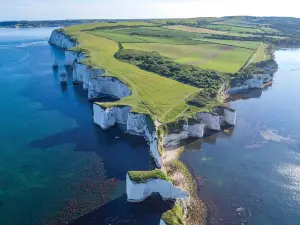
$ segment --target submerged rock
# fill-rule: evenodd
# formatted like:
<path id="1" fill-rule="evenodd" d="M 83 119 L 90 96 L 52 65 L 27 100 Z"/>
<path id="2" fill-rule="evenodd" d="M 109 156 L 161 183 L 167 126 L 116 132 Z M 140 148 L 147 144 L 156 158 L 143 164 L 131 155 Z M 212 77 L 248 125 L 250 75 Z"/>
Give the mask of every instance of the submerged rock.
<path id="1" fill-rule="evenodd" d="M 240 207 L 236 209 L 236 212 L 239 217 L 241 217 L 245 216 L 246 211 L 245 210 L 243 207 Z"/>

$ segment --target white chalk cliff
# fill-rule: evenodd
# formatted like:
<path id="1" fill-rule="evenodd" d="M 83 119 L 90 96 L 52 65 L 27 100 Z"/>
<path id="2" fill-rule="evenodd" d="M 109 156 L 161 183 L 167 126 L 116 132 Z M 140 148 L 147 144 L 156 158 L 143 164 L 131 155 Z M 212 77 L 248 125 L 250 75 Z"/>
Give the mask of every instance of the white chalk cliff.
<path id="1" fill-rule="evenodd" d="M 252 75 L 252 78 L 248 79 L 242 83 L 237 85 L 237 86 L 232 88 L 227 91 L 228 94 L 234 94 L 239 93 L 255 88 L 260 88 L 258 89 L 264 88 L 264 84 L 269 82 L 272 81 L 273 77 L 268 73 L 264 73 L 266 74 L 256 74 Z"/>
<path id="2" fill-rule="evenodd" d="M 198 114 L 198 119 L 204 124 L 205 128 L 207 128 L 213 130 L 220 131 L 221 129 L 220 116 L 216 114 L 212 113 L 209 113 L 201 112 L 199 113 Z"/>
<path id="3" fill-rule="evenodd" d="M 166 200 L 170 200 L 174 199 L 175 200 L 179 198 L 181 199 L 188 200 L 189 196 L 187 192 L 183 190 L 173 186 L 170 182 L 162 179 L 151 179 L 144 182 L 146 183 L 136 183 L 131 180 L 128 174 L 126 176 L 126 186 L 127 200 L 131 202 L 139 202 L 143 201 L 154 193 L 159 193 L 162 198 Z"/>
<path id="4" fill-rule="evenodd" d="M 107 129 L 117 124 L 126 124 L 126 132 L 136 135 L 144 137 L 148 143 L 150 147 L 149 151 L 159 169 L 162 165 L 162 160 L 158 150 L 158 143 L 157 138 L 155 133 L 155 129 L 150 130 L 149 125 L 152 121 L 147 122 L 148 118 L 147 115 L 130 112 L 131 107 L 125 106 L 113 107 L 109 108 L 105 108 L 95 103 L 94 102 L 93 108 L 94 116 L 93 114 L 94 122 L 103 129 Z"/>
<path id="5" fill-rule="evenodd" d="M 78 52 L 66 50 L 65 53 L 65 65 L 68 66 L 73 66 L 73 64 L 77 58 L 78 56 Z"/>
<path id="6" fill-rule="evenodd" d="M 131 95 L 131 91 L 126 85 L 116 78 L 104 76 L 105 72 L 106 71 L 86 65 L 82 62 L 87 56 L 83 53 L 67 50 L 76 46 L 76 42 L 72 41 L 69 36 L 55 30 L 52 32 L 49 43 L 57 46 L 66 49 L 65 54 L 66 58 L 64 63 L 69 66 L 73 65 L 73 82 L 78 83 L 82 83 L 83 89 L 88 91 L 88 99 L 94 99 L 105 95 L 121 99 Z M 142 114 L 130 113 L 131 107 L 114 107 L 105 109 L 94 103 L 94 122 L 99 125 L 102 129 L 107 129 L 117 124 L 125 124 L 129 133 L 142 136 L 146 139 L 150 146 L 150 152 L 154 159 L 158 167 L 162 167 L 162 160 L 158 150 L 158 142 L 154 126 L 149 130 L 149 124 L 148 117 Z M 186 139 L 191 137 L 196 138 L 202 138 L 206 129 L 209 129 L 219 131 L 223 122 L 224 122 L 230 125 L 235 125 L 235 111 L 224 109 L 224 115 L 219 115 L 211 113 L 198 113 L 197 118 L 199 122 L 184 125 L 180 130 L 166 135 L 163 139 L 163 145 L 165 146 L 178 144 L 181 140 Z M 248 81 L 247 86 L 248 87 L 262 86 L 260 82 L 273 78 L 268 76 L 258 75 L 257 76 L 256 80 Z"/>
<path id="7" fill-rule="evenodd" d="M 93 114 L 94 121 L 95 123 L 105 130 L 115 125 L 116 124 L 127 124 L 128 117 L 129 111 L 132 109 L 129 107 L 119 107 L 105 108 L 95 103 L 93 104 L 93 108 L 94 116 Z"/>
<path id="8" fill-rule="evenodd" d="M 112 96 L 121 99 L 132 94 L 129 88 L 121 81 L 113 77 L 107 77 L 104 70 L 85 65 L 83 60 L 86 59 L 86 55 L 82 53 L 70 51 L 76 44 L 70 37 L 56 30 L 52 32 L 49 43 L 65 49 L 65 66 L 73 66 L 73 82 L 78 83 L 82 83 L 83 89 L 88 91 L 88 99 L 94 99 L 104 95 Z M 95 124 L 99 125 L 102 129 L 107 129 L 118 124 L 122 124 L 126 126 L 126 132 L 136 135 L 143 136 L 149 144 L 150 148 L 149 150 L 158 168 L 163 166 L 162 157 L 158 150 L 158 140 L 156 134 L 156 129 L 153 121 L 148 115 L 136 113 L 131 111 L 131 107 L 127 106 L 119 106 L 108 108 L 93 103 L 93 117 Z M 199 122 L 188 123 L 184 124 L 181 130 L 175 133 L 168 134 L 163 139 L 163 144 L 166 145 L 179 142 L 181 140 L 191 137 L 202 138 L 204 134 L 205 129 L 221 130 L 221 123 L 224 122 L 231 125 L 235 125 L 236 116 L 235 111 L 228 109 L 224 109 L 224 115 L 218 115 L 211 113 L 198 113 L 198 118 Z M 128 173 L 126 179 L 126 189 L 128 201 L 137 202 L 143 201 L 153 193 L 159 193 L 163 199 L 182 199 L 187 200 L 189 196 L 187 192 L 175 187 L 168 181 L 160 179 L 155 179 L 149 180 L 144 183 L 136 183 L 130 180 Z M 166 225 L 162 219 L 159 224 Z M 253 80 L 253 86 L 257 85 Z M 250 87 L 252 84 L 248 84 Z"/>
<path id="9" fill-rule="evenodd" d="M 159 225 L 166 225 L 166 224 L 161 218 L 160 223 Z"/>
<path id="10" fill-rule="evenodd" d="M 120 99 L 131 95 L 130 89 L 123 83 L 119 80 L 113 77 L 108 77 L 104 76 L 105 71 L 83 64 L 81 61 L 87 57 L 82 53 L 77 53 L 72 51 L 66 50 L 65 54 L 66 58 L 65 65 L 74 65 L 73 76 L 73 82 L 78 83 L 82 83 L 83 89 L 88 91 L 88 98 L 93 99 L 105 95 L 115 97 Z M 146 139 L 150 146 L 150 153 L 153 157 L 158 167 L 162 167 L 162 160 L 158 150 L 158 142 L 156 137 L 155 130 L 151 131 L 148 130 L 146 119 L 146 115 L 140 114 L 129 113 L 131 107 L 114 107 L 109 109 L 105 109 L 96 104 L 93 105 L 94 112 L 94 122 L 99 125 L 102 129 L 106 129 L 117 124 L 127 124 L 127 132 L 142 136 Z M 68 49 L 73 47 L 77 44 L 70 40 L 68 36 L 61 32 L 53 31 L 50 38 L 49 43 L 57 46 L 61 48 Z"/>
<path id="11" fill-rule="evenodd" d="M 182 130 L 178 133 L 171 133 L 166 135 L 163 139 L 163 145 L 166 146 L 172 146 L 177 145 L 181 142 L 179 141 L 190 138 L 202 138 L 204 134 L 204 125 L 203 123 L 199 121 L 199 123 L 187 124 L 189 123 L 184 124 Z"/>
<path id="12" fill-rule="evenodd" d="M 234 126 L 236 123 L 236 111 L 232 109 L 226 108 L 224 108 L 224 115 L 223 120 L 228 124 Z"/>
<path id="13" fill-rule="evenodd" d="M 49 40 L 49 44 L 51 44 L 64 49 L 69 49 L 75 47 L 76 43 L 76 42 L 72 40 L 66 35 L 62 32 L 60 32 L 56 30 L 54 30 L 51 35 Z"/>
<path id="14" fill-rule="evenodd" d="M 88 88 L 88 93 L 89 99 L 97 98 L 98 97 L 102 95 L 106 95 L 115 97 L 121 99 L 123 98 L 131 95 L 131 92 L 127 86 L 123 83 L 117 79 L 113 77 L 106 77 L 108 76 L 102 77 L 98 76 L 94 78 L 92 78 L 92 79 L 88 77 L 85 79 L 83 79 L 83 86 Z M 86 86 L 86 82 L 88 82 L 88 83 Z"/>

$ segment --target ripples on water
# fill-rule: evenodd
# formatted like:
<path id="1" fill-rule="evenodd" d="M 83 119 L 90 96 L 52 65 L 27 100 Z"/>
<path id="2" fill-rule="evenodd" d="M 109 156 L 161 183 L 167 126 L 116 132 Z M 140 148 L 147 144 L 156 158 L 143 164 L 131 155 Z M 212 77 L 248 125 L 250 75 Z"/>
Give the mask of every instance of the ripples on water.
<path id="1" fill-rule="evenodd" d="M 0 224 L 15 225 L 65 224 L 72 221 L 76 224 L 103 224 L 107 222 L 119 224 L 135 224 L 152 225 L 159 224 L 159 219 L 161 215 L 168 207 L 160 203 L 163 208 L 153 207 L 152 203 L 137 207 L 131 204 L 127 203 L 125 193 L 125 176 L 128 170 L 148 170 L 154 168 L 153 162 L 148 153 L 148 146 L 143 138 L 124 134 L 119 129 L 113 128 L 104 132 L 98 127 L 94 125 L 92 117 L 92 105 L 87 98 L 87 94 L 80 85 L 72 85 L 72 73 L 68 70 L 68 82 L 67 86 L 61 86 L 59 80 L 59 73 L 66 69 L 62 66 L 56 71 L 52 70 L 52 54 L 58 57 L 61 66 L 64 62 L 63 51 L 50 47 L 46 42 L 52 29 L 0 29 L 0 100 L 1 104 L 0 131 Z M 157 211 L 149 211 L 152 207 Z"/>
<path id="2" fill-rule="evenodd" d="M 257 90 L 242 96 L 233 96 L 231 104 L 237 111 L 237 125 L 233 130 L 220 133 L 206 139 L 200 140 L 187 146 L 186 150 L 182 156 L 182 160 L 187 164 L 195 175 L 199 184 L 199 194 L 210 206 L 210 224 L 239 224 L 243 222 L 252 225 L 292 225 L 300 224 L 300 119 L 299 115 L 300 105 L 299 97 L 300 93 L 299 85 L 300 81 L 300 50 L 285 50 L 276 51 L 276 59 L 279 65 L 279 70 L 275 75 L 273 85 L 263 91 Z M 244 215 L 239 217 L 235 211 L 240 207 L 244 208 Z"/>
<path id="3" fill-rule="evenodd" d="M 71 85 L 71 73 L 67 86 L 60 86 L 58 72 L 53 74 L 51 62 L 53 52 L 63 63 L 63 57 L 58 50 L 50 48 L 45 42 L 50 33 L 50 29 L 39 29 L 41 33 L 31 30 L 0 29 L 0 100 L 1 104 L 0 131 L 0 224 L 47 224 L 61 224 L 87 213 L 89 214 L 73 222 L 77 224 L 113 223 L 120 224 L 158 224 L 160 215 L 166 208 L 150 211 L 157 202 L 137 207 L 126 202 L 125 189 L 125 175 L 128 170 L 146 170 L 154 167 L 147 151 L 148 147 L 142 138 L 125 135 L 116 128 L 103 132 L 93 124 L 91 105 L 81 87 Z M 280 70 L 276 73 L 273 86 L 264 91 L 257 91 L 231 103 L 238 113 L 237 124 L 234 130 L 230 129 L 189 145 L 182 158 L 191 169 L 200 185 L 199 194 L 211 207 L 211 219 L 213 224 L 238 224 L 246 220 L 253 225 L 289 225 L 300 224 L 300 200 L 299 185 L 300 181 L 299 127 L 300 91 L 299 87 L 300 75 L 300 51 L 283 50 L 276 53 Z M 235 215 L 238 207 L 245 207 L 245 215 L 241 218 Z M 64 70 L 61 66 L 58 71 Z"/>

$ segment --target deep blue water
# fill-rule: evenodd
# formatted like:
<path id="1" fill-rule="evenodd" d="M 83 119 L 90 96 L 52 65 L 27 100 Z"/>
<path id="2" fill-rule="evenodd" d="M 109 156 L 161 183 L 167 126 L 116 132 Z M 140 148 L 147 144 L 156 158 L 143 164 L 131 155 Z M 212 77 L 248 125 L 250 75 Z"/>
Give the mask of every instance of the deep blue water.
<path id="1" fill-rule="evenodd" d="M 241 224 L 243 221 L 250 225 L 300 225 L 300 108 L 300 49 L 289 50 L 280 50 L 276 52 L 276 60 L 280 68 L 274 78 L 274 82 L 272 86 L 262 91 L 256 90 L 246 95 L 248 99 L 231 102 L 231 106 L 237 110 L 237 124 L 235 128 L 192 143 L 186 149 L 181 158 L 189 167 L 196 177 L 199 184 L 199 194 L 210 207 L 210 224 Z M 240 206 L 246 210 L 242 217 L 237 216 L 236 211 Z"/>
<path id="2" fill-rule="evenodd" d="M 0 224 L 10 225 L 61 224 L 73 221 L 83 215 L 88 214 L 83 218 L 75 221 L 74 224 L 105 224 L 154 224 L 158 222 L 160 211 L 145 213 L 147 206 L 141 207 L 126 202 L 125 189 L 125 176 L 128 170 L 148 170 L 154 168 L 152 160 L 148 153 L 148 146 L 143 138 L 127 135 L 116 128 L 103 132 L 100 128 L 94 125 L 92 117 L 92 103 L 87 100 L 87 93 L 83 91 L 81 85 L 74 86 L 70 77 L 67 86 L 61 86 L 58 74 L 63 71 L 64 67 L 60 66 L 58 71 L 52 71 L 52 53 L 61 59 L 59 64 L 63 65 L 64 56 L 62 51 L 48 45 L 47 41 L 52 29 L 0 29 L 0 141 L 1 145 L 0 154 Z"/>
<path id="3" fill-rule="evenodd" d="M 74 225 L 105 224 L 134 224 L 153 225 L 158 224 L 160 213 L 166 209 L 150 201 L 142 205 L 127 204 L 125 193 L 125 175 L 128 170 L 147 170 L 153 168 L 153 162 L 148 153 L 148 147 L 143 138 L 126 135 L 115 127 L 104 132 L 93 123 L 91 104 L 87 99 L 87 93 L 83 91 L 80 85 L 74 86 L 70 78 L 66 86 L 60 86 L 58 73 L 66 69 L 61 65 L 58 71 L 52 71 L 52 54 L 59 58 L 62 65 L 64 56 L 61 50 L 50 47 L 46 42 L 52 29 L 0 29 L 0 144 L 0 224 L 10 225 L 61 224 L 72 221 Z M 238 224 L 246 220 L 251 225 L 300 225 L 300 119 L 299 115 L 300 105 L 300 50 L 281 50 L 276 53 L 279 70 L 275 75 L 274 85 L 262 92 L 256 90 L 247 96 L 256 97 L 245 100 L 240 100 L 230 103 L 238 112 L 237 125 L 233 130 L 228 130 L 191 144 L 187 147 L 182 159 L 195 175 L 200 185 L 199 194 L 210 206 L 210 217 L 213 224 Z M 239 218 L 234 211 L 239 207 L 244 207 L 246 214 Z"/>

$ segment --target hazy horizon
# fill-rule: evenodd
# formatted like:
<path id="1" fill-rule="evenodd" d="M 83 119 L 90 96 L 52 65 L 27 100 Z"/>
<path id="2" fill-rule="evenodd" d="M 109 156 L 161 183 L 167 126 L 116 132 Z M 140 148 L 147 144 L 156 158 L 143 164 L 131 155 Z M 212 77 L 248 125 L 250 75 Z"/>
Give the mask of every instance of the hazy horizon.
<path id="1" fill-rule="evenodd" d="M 113 19 L 105 18 L 76 18 L 68 19 L 70 18 L 62 19 L 29 19 L 11 20 L 0 20 L 0 22 L 4 22 L 19 21 L 56 21 L 75 20 L 142 20 L 161 19 L 184 19 L 203 18 L 207 18 L 209 17 L 204 17 L 198 16 L 200 17 L 181 17 L 165 18 L 161 17 L 151 18 L 117 18 Z M 240 17 L 245 16 L 254 17 L 258 17 L 258 16 L 248 15 L 227 15 L 220 17 L 216 17 L 214 18 L 219 18 L 233 16 Z M 299 18 L 300 20 L 300 17 L 284 16 L 259 16 L 260 17 L 276 17 L 295 18 Z"/>
<path id="2" fill-rule="evenodd" d="M 39 20 L 92 19 L 143 19 L 156 18 L 160 19 L 165 18 L 183 18 L 206 17 L 217 17 L 241 15 L 258 16 L 296 17 L 300 18 L 300 13 L 298 9 L 299 3 L 294 0 L 286 0 L 284 3 L 267 0 L 263 1 L 259 0 L 246 1 L 232 0 L 146 0 L 142 1 L 134 0 L 53 0 L 12 0 L 8 1 L 4 0 L 0 0 L 1 8 L 0 21 Z"/>

